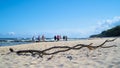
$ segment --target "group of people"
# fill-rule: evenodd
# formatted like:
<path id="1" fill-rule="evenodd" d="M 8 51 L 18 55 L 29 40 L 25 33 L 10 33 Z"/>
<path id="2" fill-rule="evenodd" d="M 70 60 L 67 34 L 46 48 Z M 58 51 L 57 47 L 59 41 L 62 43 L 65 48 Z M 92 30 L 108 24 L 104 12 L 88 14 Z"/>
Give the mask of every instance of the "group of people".
<path id="1" fill-rule="evenodd" d="M 45 36 L 43 34 L 42 36 L 38 35 L 37 39 L 34 35 L 32 38 L 32 41 L 35 42 L 45 41 Z M 61 35 L 55 35 L 54 37 L 54 41 L 60 41 L 62 38 L 63 41 L 67 41 L 68 39 L 68 37 L 66 36 L 61 37 Z"/>
<path id="2" fill-rule="evenodd" d="M 61 36 L 59 35 L 55 35 L 54 38 L 55 41 L 59 41 L 61 38 Z"/>
<path id="3" fill-rule="evenodd" d="M 63 36 L 63 40 L 66 41 L 68 40 L 68 37 L 67 36 Z"/>
<path id="4" fill-rule="evenodd" d="M 68 37 L 67 39 L 67 36 L 63 36 L 63 37 L 62 39 L 60 35 L 55 35 L 54 38 L 55 41 L 60 41 L 58 40 L 63 39 L 63 41 L 67 41 Z"/>
<path id="5" fill-rule="evenodd" d="M 37 38 L 34 36 L 32 37 L 32 41 L 35 42 L 45 41 L 45 36 L 43 34 L 40 38 L 40 34 Z"/>

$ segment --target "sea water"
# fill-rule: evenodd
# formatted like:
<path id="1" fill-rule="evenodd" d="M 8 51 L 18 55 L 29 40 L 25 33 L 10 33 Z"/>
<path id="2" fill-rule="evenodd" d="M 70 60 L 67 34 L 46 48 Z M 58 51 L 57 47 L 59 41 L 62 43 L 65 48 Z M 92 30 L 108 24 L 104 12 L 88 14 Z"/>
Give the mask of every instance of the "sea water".
<path id="1" fill-rule="evenodd" d="M 25 44 L 34 43 L 31 38 L 0 38 L 0 46 L 11 46 L 16 45 Z M 69 38 L 68 41 L 82 40 L 87 38 Z M 54 39 L 52 38 L 46 38 L 44 42 L 54 42 Z M 34 41 L 39 41 L 37 39 Z M 62 39 L 59 41 L 64 41 Z M 43 42 L 43 41 L 42 40 L 42 42 Z"/>
<path id="2" fill-rule="evenodd" d="M 34 43 L 36 42 L 33 42 L 31 38 L 0 38 L 0 46 L 10 46 L 23 44 Z M 53 43 L 54 39 L 52 38 L 47 38 L 46 37 L 45 42 L 51 42 L 52 41 Z M 35 41 L 37 42 L 38 41 L 36 37 Z M 42 39 L 41 42 L 43 42 Z"/>
<path id="3" fill-rule="evenodd" d="M 27 44 L 28 42 L 0 42 L 0 46 L 10 46 L 22 44 Z M 29 42 L 29 43 L 30 43 L 31 42 Z"/>
<path id="4" fill-rule="evenodd" d="M 20 38 L 0 38 L 0 46 L 11 46 L 15 45 L 24 44 L 32 43 L 31 39 L 27 38 L 28 39 Z"/>

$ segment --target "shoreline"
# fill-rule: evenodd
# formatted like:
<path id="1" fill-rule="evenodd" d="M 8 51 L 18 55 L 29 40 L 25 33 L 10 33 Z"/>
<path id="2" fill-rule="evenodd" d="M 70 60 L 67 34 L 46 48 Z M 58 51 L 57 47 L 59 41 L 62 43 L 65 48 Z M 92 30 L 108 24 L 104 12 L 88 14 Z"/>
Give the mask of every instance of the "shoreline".
<path id="1" fill-rule="evenodd" d="M 27 41 L 29 40 L 24 41 L 26 40 L 21 41 L 23 40 L 21 40 L 17 41 L 19 40 L 15 41 L 16 40 L 12 41 L 11 39 L 11 41 L 7 40 L 3 40 L 6 42 L 0 42 L 0 47 L 7 46 L 13 46 L 25 44 L 35 43 L 48 42 L 60 42 L 65 40 L 62 39 L 58 41 L 53 40 L 53 38 L 50 39 L 49 37 L 49 40 L 41 41 L 37 41 L 37 40 L 33 42 L 32 40 Z M 113 38 L 120 38 L 120 37 L 98 37 L 100 38 L 94 37 L 96 38 L 70 38 L 66 41 L 73 41 L 86 40 L 99 39 Z M 2 37 L 2 39 L 3 39 L 3 38 Z M 15 39 L 16 39 L 16 38 L 15 37 Z M 2 40 L 1 39 L 1 41 L 2 41 Z"/>
<path id="2" fill-rule="evenodd" d="M 66 40 L 61 39 L 58 41 L 56 41 L 52 38 L 45 39 L 45 41 L 41 41 L 43 40 L 40 41 L 36 40 L 37 41 L 27 40 L 21 40 L 23 39 L 19 40 L 9 40 L 11 39 L 7 40 L 5 37 L 6 40 L 1 40 L 3 39 L 5 38 L 3 38 L 1 39 L 0 40 L 0 46 L 14 46 L 24 44 L 35 43 L 48 42 L 59 42 L 64 41 Z M 85 40 L 89 38 L 70 38 L 66 41 L 73 41 L 80 40 Z M 12 39 L 14 39 L 13 37 Z M 15 39 L 17 39 L 16 37 Z"/>

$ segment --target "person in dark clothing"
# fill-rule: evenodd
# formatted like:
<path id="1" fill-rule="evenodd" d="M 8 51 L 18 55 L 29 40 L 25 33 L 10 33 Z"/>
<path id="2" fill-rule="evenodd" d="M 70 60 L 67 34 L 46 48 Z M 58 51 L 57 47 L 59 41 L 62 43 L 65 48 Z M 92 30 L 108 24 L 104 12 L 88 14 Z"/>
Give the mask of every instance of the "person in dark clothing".
<path id="1" fill-rule="evenodd" d="M 54 37 L 54 41 L 58 40 L 57 39 L 56 34 Z"/>
<path id="2" fill-rule="evenodd" d="M 38 42 L 40 42 L 40 34 L 38 37 Z"/>
<path id="3" fill-rule="evenodd" d="M 67 36 L 63 36 L 63 41 L 67 41 L 68 37 L 67 39 Z"/>
<path id="4" fill-rule="evenodd" d="M 65 41 L 65 36 L 63 36 L 63 41 Z"/>

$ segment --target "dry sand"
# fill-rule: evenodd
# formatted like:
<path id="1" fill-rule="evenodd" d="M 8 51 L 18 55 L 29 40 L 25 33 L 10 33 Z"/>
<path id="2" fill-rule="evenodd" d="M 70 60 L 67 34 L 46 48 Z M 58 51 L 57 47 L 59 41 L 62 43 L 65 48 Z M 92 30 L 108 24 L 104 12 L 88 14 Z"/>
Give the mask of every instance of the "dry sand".
<path id="1" fill-rule="evenodd" d="M 73 46 L 79 44 L 88 44 L 93 43 L 93 46 L 95 46 L 99 45 L 105 41 L 107 39 L 114 39 L 112 38 L 95 38 L 93 39 L 83 40 L 71 41 L 67 41 L 51 42 L 44 42 L 28 44 L 25 44 L 13 46 L 8 46 L 0 47 L 0 68 L 120 68 L 120 38 L 119 38 L 113 42 L 106 43 L 105 46 L 116 45 L 117 45 L 117 47 L 105 48 L 100 48 L 91 51 L 86 48 L 83 48 L 79 50 L 71 50 L 66 52 L 55 54 L 51 60 L 47 61 L 48 58 L 52 56 L 48 55 L 50 56 L 43 56 L 43 58 L 39 58 L 30 56 L 19 56 L 14 53 L 8 54 L 7 53 L 9 52 L 9 48 L 12 48 L 17 51 L 18 50 L 28 50 L 26 49 L 42 50 L 50 47 L 57 46 Z"/>

